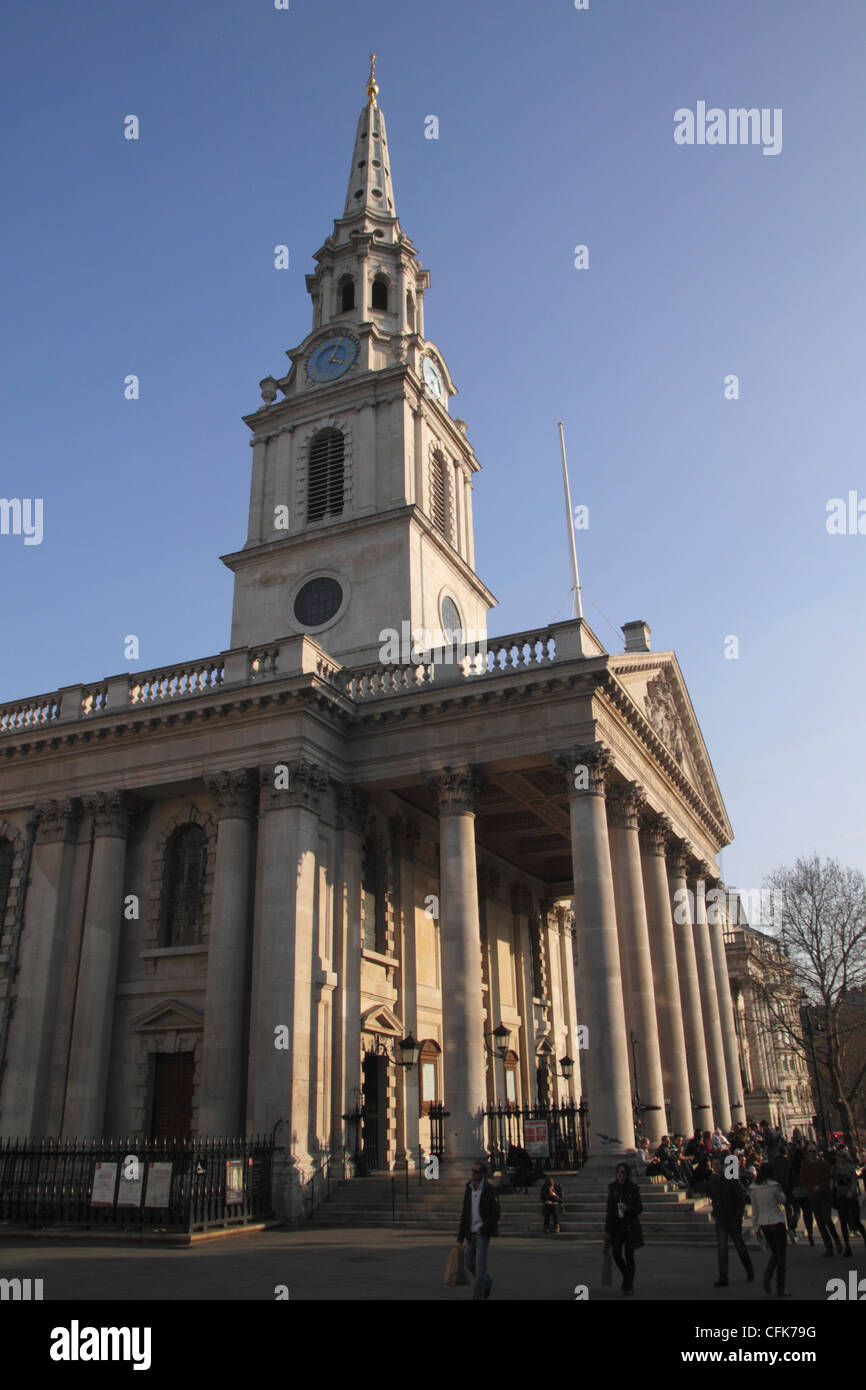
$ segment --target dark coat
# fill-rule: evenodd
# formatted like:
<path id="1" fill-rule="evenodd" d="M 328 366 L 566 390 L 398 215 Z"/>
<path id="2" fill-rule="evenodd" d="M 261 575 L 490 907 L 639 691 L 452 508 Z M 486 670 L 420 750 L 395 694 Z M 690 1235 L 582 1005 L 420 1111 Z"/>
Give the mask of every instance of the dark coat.
<path id="1" fill-rule="evenodd" d="M 747 1198 L 745 1189 L 739 1179 L 735 1178 L 730 1179 L 714 1174 L 705 1181 L 693 1184 L 695 1191 L 711 1198 L 715 1222 L 730 1230 L 741 1226 Z"/>
<path id="2" fill-rule="evenodd" d="M 615 1181 L 609 1185 L 605 1223 L 605 1234 L 611 1238 L 620 1231 L 624 1234 L 626 1246 L 632 1249 L 640 1249 L 644 1244 L 639 1214 L 642 1210 L 642 1200 L 636 1184 L 629 1182 L 622 1186 Z M 621 1200 L 626 1207 L 626 1215 L 622 1218 L 618 1217 L 617 1206 Z"/>
<path id="3" fill-rule="evenodd" d="M 500 1217 L 500 1202 L 497 1190 L 485 1179 L 482 1187 L 480 1203 L 480 1214 L 482 1222 L 481 1234 L 489 1237 L 498 1236 L 498 1224 Z M 471 1234 L 471 1195 L 472 1185 L 471 1180 L 466 1186 L 457 1238 L 458 1243 L 464 1240 Z"/>

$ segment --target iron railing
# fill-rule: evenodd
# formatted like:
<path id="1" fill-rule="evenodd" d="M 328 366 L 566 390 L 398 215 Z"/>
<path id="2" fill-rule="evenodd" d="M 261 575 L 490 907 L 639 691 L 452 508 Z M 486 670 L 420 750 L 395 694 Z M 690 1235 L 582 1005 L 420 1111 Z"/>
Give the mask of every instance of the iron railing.
<path id="1" fill-rule="evenodd" d="M 196 1232 L 210 1228 L 245 1225 L 272 1215 L 272 1182 L 273 1136 L 249 1138 L 209 1138 L 183 1142 L 103 1138 L 88 1140 L 0 1139 L 0 1220 L 33 1226 L 76 1225 L 88 1228 L 112 1226 L 116 1229 Z"/>
<path id="2" fill-rule="evenodd" d="M 485 1111 L 486 1145 L 493 1171 L 505 1171 L 509 1150 L 512 1146 L 527 1151 L 537 1167 L 547 1170 L 578 1170 L 586 1161 L 588 1149 L 587 1120 L 588 1108 L 569 1101 L 558 1106 L 498 1106 Z"/>

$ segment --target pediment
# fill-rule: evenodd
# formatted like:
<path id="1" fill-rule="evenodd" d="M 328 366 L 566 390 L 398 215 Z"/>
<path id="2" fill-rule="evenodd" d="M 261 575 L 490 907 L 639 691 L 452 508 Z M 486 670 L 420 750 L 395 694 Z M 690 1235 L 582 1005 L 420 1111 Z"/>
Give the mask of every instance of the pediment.
<path id="1" fill-rule="evenodd" d="M 611 669 L 644 720 L 703 801 L 724 826 L 730 826 L 706 746 L 678 663 L 673 653 L 634 653 L 611 657 Z"/>
<path id="2" fill-rule="evenodd" d="M 362 1031 L 385 1034 L 396 1037 L 403 1037 L 404 1029 L 402 1024 L 390 1008 L 383 1004 L 379 1004 L 367 1010 L 361 1017 L 361 1027 Z"/>
<path id="3" fill-rule="evenodd" d="M 203 1030 L 204 1014 L 202 1010 L 188 1003 L 175 1000 L 163 1000 L 132 1019 L 132 1028 L 137 1031 L 176 1031 Z"/>

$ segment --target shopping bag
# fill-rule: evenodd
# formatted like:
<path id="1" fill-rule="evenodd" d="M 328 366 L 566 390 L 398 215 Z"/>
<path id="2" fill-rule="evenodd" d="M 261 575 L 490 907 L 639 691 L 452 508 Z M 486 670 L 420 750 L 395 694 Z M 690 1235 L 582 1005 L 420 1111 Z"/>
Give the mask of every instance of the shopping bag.
<path id="1" fill-rule="evenodd" d="M 610 1287 L 613 1281 L 612 1266 L 612 1258 L 610 1249 L 606 1247 L 603 1252 L 602 1258 L 601 1277 L 601 1283 L 603 1287 Z"/>
<path id="2" fill-rule="evenodd" d="M 466 1285 L 470 1282 L 465 1270 L 464 1254 L 462 1245 L 456 1245 L 452 1250 L 449 1256 L 446 1268 L 444 1283 L 450 1286 Z"/>

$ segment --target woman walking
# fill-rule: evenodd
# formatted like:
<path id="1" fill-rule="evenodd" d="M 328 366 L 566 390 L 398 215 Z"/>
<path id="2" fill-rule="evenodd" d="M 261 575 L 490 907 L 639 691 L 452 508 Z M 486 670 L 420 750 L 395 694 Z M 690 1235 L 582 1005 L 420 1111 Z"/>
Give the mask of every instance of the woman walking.
<path id="1" fill-rule="evenodd" d="M 778 1298 L 788 1296 L 785 1286 L 787 1239 L 787 1229 L 784 1191 L 775 1178 L 772 1165 L 768 1162 L 763 1162 L 750 1188 L 753 1230 L 761 1235 L 766 1243 L 770 1256 L 762 1281 L 765 1292 L 770 1295 L 772 1291 L 772 1275 L 776 1273 Z"/>
<path id="2" fill-rule="evenodd" d="M 858 1232 L 866 1243 L 866 1232 L 860 1219 L 858 1178 L 857 1169 L 845 1147 L 837 1152 L 831 1172 L 833 1203 L 839 1215 L 845 1256 L 852 1257 L 849 1232 Z"/>
<path id="3" fill-rule="evenodd" d="M 635 1270 L 634 1251 L 644 1245 L 639 1216 L 643 1206 L 639 1190 L 632 1178 L 630 1166 L 624 1162 L 617 1165 L 615 1181 L 609 1185 L 605 1225 L 604 1250 L 612 1248 L 613 1259 L 623 1276 L 622 1293 L 628 1295 L 633 1293 Z"/>

